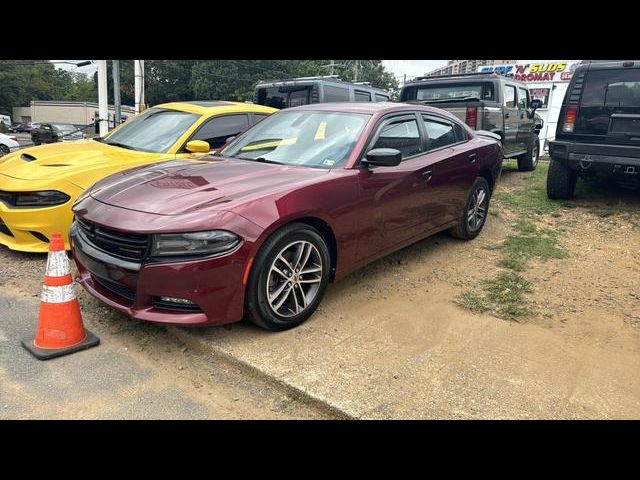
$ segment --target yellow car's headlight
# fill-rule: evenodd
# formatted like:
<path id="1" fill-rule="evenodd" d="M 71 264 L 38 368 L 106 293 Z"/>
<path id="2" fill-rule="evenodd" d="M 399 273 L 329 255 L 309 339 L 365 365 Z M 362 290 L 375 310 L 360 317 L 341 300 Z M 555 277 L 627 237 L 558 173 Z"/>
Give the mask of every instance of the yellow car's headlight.
<path id="1" fill-rule="evenodd" d="M 70 197 L 66 193 L 50 190 L 48 191 L 24 192 L 18 192 L 14 193 L 14 205 L 18 207 L 40 207 L 61 205 L 69 201 Z"/>

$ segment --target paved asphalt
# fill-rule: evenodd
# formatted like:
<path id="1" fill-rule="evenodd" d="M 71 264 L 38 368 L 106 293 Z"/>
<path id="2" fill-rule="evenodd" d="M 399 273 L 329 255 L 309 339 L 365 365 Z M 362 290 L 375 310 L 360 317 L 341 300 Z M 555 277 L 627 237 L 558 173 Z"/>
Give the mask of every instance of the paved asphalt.
<path id="1" fill-rule="evenodd" d="M 86 351 L 46 361 L 40 361 L 31 356 L 19 343 L 22 338 L 34 335 L 38 312 L 38 302 L 0 295 L 0 311 L 3 318 L 0 328 L 0 382 L 3 386 L 0 390 L 0 418 L 76 418 L 80 417 L 103 418 L 204 418 L 216 415 L 207 406 L 194 401 L 178 388 L 162 388 L 158 390 L 151 380 L 158 373 L 122 350 L 121 345 L 108 342 Z"/>
<path id="2" fill-rule="evenodd" d="M 92 330 L 101 337 L 102 343 L 92 349 L 45 361 L 36 360 L 19 344 L 22 338 L 34 335 L 38 313 L 38 297 L 9 296 L 2 294 L 0 298 L 0 419 L 38 419 L 43 418 L 152 419 L 249 418 L 318 417 L 315 413 L 307 411 L 285 395 L 234 373 L 224 366 L 213 365 L 214 372 L 197 362 L 196 355 L 186 351 L 187 347 L 178 343 L 162 329 L 123 319 L 118 331 L 94 323 Z"/>

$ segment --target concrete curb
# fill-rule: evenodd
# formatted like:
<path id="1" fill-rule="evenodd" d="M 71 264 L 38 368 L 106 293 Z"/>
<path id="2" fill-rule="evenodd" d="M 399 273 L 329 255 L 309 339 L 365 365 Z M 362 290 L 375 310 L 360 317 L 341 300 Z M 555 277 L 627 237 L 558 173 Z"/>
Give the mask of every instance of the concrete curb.
<path id="1" fill-rule="evenodd" d="M 283 379 L 273 376 L 245 360 L 222 348 L 212 344 L 180 327 L 166 326 L 167 332 L 200 353 L 211 354 L 216 360 L 224 362 L 232 366 L 239 368 L 245 373 L 272 386 L 306 404 L 311 406 L 328 415 L 341 420 L 356 420 L 358 417 L 345 411 L 340 407 L 325 399 L 311 394 L 302 388 Z"/>

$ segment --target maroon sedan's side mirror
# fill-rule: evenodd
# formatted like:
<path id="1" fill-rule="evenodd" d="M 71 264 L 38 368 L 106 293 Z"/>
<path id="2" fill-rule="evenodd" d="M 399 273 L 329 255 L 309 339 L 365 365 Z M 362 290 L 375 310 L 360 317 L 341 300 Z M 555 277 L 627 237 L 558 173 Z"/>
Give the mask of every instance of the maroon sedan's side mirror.
<path id="1" fill-rule="evenodd" d="M 402 154 L 399 150 L 390 148 L 377 148 L 369 151 L 363 161 L 365 165 L 383 166 L 390 167 L 399 165 L 402 158 Z"/>

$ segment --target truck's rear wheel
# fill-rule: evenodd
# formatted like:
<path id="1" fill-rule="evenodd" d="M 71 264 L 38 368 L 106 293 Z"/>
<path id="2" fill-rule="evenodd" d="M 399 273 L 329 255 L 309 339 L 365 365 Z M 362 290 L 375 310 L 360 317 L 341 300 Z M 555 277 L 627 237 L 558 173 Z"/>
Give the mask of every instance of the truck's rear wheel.
<path id="1" fill-rule="evenodd" d="M 562 163 L 551 158 L 547 178 L 547 196 L 551 199 L 570 199 L 574 194 L 578 176 L 576 171 L 571 169 Z"/>
<path id="2" fill-rule="evenodd" d="M 539 141 L 538 137 L 534 135 L 532 139 L 528 148 L 527 152 L 517 158 L 518 168 L 519 171 L 533 171 L 537 166 L 539 159 Z"/>

